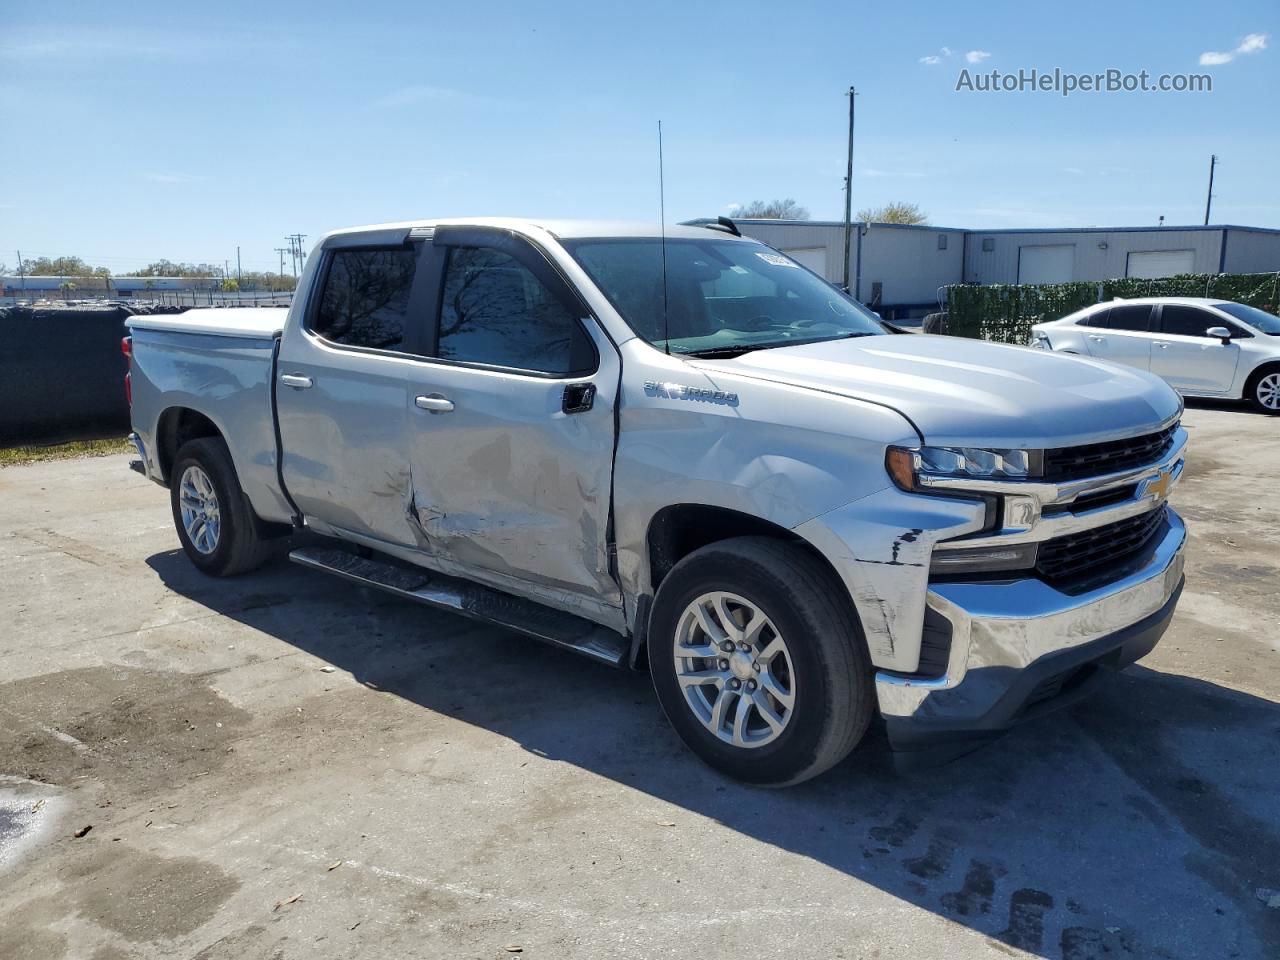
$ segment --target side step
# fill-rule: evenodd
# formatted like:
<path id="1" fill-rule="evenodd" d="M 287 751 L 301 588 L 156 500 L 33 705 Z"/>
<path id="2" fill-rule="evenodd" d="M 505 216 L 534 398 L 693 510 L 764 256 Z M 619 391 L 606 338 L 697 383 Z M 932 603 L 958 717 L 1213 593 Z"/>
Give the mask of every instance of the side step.
<path id="1" fill-rule="evenodd" d="M 623 636 L 589 620 L 481 585 L 412 566 L 381 559 L 367 559 L 340 549 L 319 547 L 294 549 L 288 559 L 303 566 L 334 574 L 361 585 L 376 588 L 407 599 L 526 634 L 617 667 L 625 665 L 629 651 L 629 643 Z"/>

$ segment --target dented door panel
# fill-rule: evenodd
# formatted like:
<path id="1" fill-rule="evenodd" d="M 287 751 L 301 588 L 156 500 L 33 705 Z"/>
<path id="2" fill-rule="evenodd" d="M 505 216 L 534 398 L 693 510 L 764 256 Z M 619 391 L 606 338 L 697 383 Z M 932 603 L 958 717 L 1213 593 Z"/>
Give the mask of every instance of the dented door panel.
<path id="1" fill-rule="evenodd" d="M 409 446 L 411 480 L 403 516 L 404 527 L 422 553 L 451 562 L 463 571 L 482 571 L 543 588 L 562 607 L 564 594 L 579 594 L 610 605 L 620 605 L 619 586 L 610 573 L 608 547 L 614 440 L 614 408 L 619 372 L 618 358 L 606 341 L 599 369 L 592 375 L 567 381 L 436 363 L 420 363 L 410 375 Z M 590 383 L 596 388 L 591 410 L 575 413 L 563 412 L 565 387 L 569 384 Z M 416 407 L 414 398 L 435 393 L 454 404 L 452 411 L 437 413 Z"/>

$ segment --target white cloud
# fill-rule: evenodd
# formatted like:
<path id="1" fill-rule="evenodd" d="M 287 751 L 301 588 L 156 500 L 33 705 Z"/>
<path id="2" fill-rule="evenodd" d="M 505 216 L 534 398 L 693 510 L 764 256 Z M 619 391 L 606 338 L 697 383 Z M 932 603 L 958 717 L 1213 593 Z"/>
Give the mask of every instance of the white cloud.
<path id="1" fill-rule="evenodd" d="M 975 64 L 982 62 L 990 57 L 992 53 L 982 50 L 972 50 L 965 53 L 965 58 L 968 63 Z"/>
<path id="2" fill-rule="evenodd" d="M 1247 54 L 1266 49 L 1268 41 L 1268 35 L 1264 34 L 1251 34 L 1246 36 L 1239 46 L 1237 47 L 1235 52 L 1239 54 Z"/>
<path id="3" fill-rule="evenodd" d="M 725 205 L 721 208 L 724 213 L 729 216 L 735 215 L 738 211 L 742 209 L 744 205 L 736 202 L 732 202 Z"/>
<path id="4" fill-rule="evenodd" d="M 930 55 L 919 58 L 919 63 L 930 65 L 935 65 L 941 62 L 941 57 L 934 55 Z"/>
<path id="5" fill-rule="evenodd" d="M 941 48 L 941 52 L 944 56 L 949 57 L 953 55 L 953 52 L 951 48 L 945 46 Z"/>
<path id="6" fill-rule="evenodd" d="M 1254 33 L 1244 37 L 1237 47 L 1228 52 L 1212 51 L 1203 52 L 1199 58 L 1199 64 L 1203 66 L 1220 65 L 1231 62 L 1238 55 L 1246 55 L 1258 52 L 1267 48 L 1269 35 L 1265 34 Z"/>
<path id="7" fill-rule="evenodd" d="M 1083 175 L 1085 171 L 1083 169 L 1076 167 L 1066 167 L 1063 172 L 1074 175 Z"/>

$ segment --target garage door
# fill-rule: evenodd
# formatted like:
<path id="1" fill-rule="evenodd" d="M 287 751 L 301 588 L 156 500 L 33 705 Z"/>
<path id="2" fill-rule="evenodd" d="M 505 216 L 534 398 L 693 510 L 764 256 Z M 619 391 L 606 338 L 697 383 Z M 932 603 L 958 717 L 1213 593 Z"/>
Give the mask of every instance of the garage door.
<path id="1" fill-rule="evenodd" d="M 1037 245 L 1019 247 L 1018 283 L 1037 284 L 1070 282 L 1073 278 L 1074 245 Z"/>
<path id="2" fill-rule="evenodd" d="M 781 252 L 797 262 L 826 279 L 826 248 L 815 248 L 782 249 Z"/>
<path id="3" fill-rule="evenodd" d="M 1138 278 L 1161 278 L 1193 273 L 1194 269 L 1194 250 L 1182 250 L 1133 252 L 1128 253 L 1126 276 Z"/>

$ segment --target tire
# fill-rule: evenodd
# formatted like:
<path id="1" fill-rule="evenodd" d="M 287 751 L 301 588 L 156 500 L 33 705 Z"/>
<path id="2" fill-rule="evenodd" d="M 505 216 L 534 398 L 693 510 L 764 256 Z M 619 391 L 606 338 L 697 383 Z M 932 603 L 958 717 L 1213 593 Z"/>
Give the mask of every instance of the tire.
<path id="1" fill-rule="evenodd" d="M 860 741 L 870 721 L 874 700 L 872 673 L 862 629 L 842 586 L 822 563 L 800 546 L 765 537 L 741 537 L 711 544 L 682 559 L 663 580 L 656 596 L 647 637 L 648 657 L 654 686 L 666 717 L 689 748 L 711 767 L 737 780 L 768 786 L 787 786 L 815 777 L 845 758 Z M 712 615 L 721 645 L 732 635 L 722 627 L 726 614 L 733 619 L 739 641 L 750 640 L 748 653 L 739 646 L 723 657 L 676 657 L 677 649 L 711 651 L 706 621 L 697 612 L 697 603 L 708 597 L 702 612 Z M 767 623 L 754 638 L 746 637 L 743 627 L 758 626 L 755 615 L 764 615 Z M 739 730 L 739 701 L 751 700 Z M 703 685 L 695 682 L 703 673 L 716 675 Z M 770 708 L 772 721 L 767 720 L 761 703 Z M 727 694 L 730 698 L 717 714 L 717 706 Z"/>
<path id="2" fill-rule="evenodd" d="M 1244 398 L 1249 401 L 1256 410 L 1269 415 L 1280 415 L 1280 366 L 1272 365 L 1256 370 L 1249 379 L 1244 392 Z"/>
<path id="3" fill-rule="evenodd" d="M 250 571 L 262 565 L 270 554 L 270 545 L 240 486 L 227 446 L 221 438 L 207 437 L 188 441 L 178 451 L 170 477 L 171 506 L 176 530 L 185 553 L 198 570 L 211 576 L 226 577 Z M 190 531 L 184 517 L 184 500 L 194 515 Z"/>

